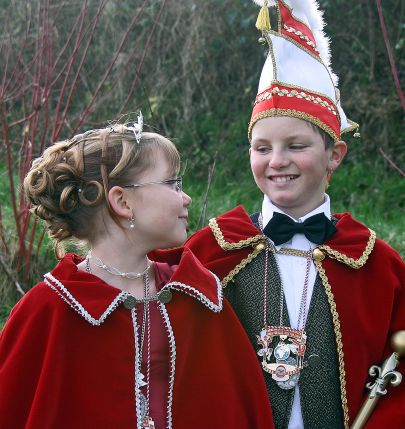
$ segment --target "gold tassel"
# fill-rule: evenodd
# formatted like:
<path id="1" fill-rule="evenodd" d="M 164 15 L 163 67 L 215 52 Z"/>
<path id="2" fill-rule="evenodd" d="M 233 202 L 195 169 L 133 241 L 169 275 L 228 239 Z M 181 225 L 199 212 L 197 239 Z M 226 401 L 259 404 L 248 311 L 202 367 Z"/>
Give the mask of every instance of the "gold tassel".
<path id="1" fill-rule="evenodd" d="M 267 0 L 265 0 L 263 7 L 261 8 L 257 18 L 256 24 L 256 28 L 259 30 L 264 31 L 269 31 L 271 28 L 270 22 L 269 9 L 267 4 Z"/>

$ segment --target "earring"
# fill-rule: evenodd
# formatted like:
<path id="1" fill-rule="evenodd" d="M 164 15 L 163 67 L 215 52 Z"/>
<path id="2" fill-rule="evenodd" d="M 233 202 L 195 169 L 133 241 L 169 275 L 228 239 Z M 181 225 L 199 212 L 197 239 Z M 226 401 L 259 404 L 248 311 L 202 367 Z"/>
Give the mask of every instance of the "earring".
<path id="1" fill-rule="evenodd" d="M 132 230 L 135 226 L 135 219 L 133 214 L 132 217 L 128 219 L 129 221 L 129 226 Z"/>
<path id="2" fill-rule="evenodd" d="M 334 171 L 332 168 L 328 167 L 327 170 L 326 183 L 327 181 L 326 185 L 326 189 L 328 189 L 330 185 L 331 178 Z"/>

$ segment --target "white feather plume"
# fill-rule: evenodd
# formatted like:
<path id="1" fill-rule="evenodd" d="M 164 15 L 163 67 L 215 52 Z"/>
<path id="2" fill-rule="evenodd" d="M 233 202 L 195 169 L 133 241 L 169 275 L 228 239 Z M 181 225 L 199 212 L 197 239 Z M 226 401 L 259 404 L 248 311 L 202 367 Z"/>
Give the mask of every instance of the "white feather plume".
<path id="1" fill-rule="evenodd" d="M 338 86 L 338 78 L 334 73 L 331 68 L 330 40 L 323 31 L 325 25 L 323 17 L 323 12 L 319 8 L 319 3 L 315 0 L 283 0 L 290 8 L 294 16 L 306 24 L 311 30 L 315 39 L 318 51 L 323 62 L 328 68 L 335 86 Z M 262 7 L 266 0 L 252 0 L 258 5 Z M 276 4 L 275 0 L 268 0 L 267 2 L 268 6 L 275 6 Z"/>
<path id="2" fill-rule="evenodd" d="M 315 0 L 286 0 L 286 3 L 289 4 L 293 11 L 294 15 L 300 11 L 306 18 L 307 24 L 313 33 L 320 56 L 325 65 L 327 66 L 331 74 L 335 87 L 338 83 L 338 78 L 333 72 L 331 68 L 330 40 L 324 32 L 325 23 L 323 17 L 323 12 L 319 8 L 319 3 Z"/>
<path id="3" fill-rule="evenodd" d="M 255 3 L 261 7 L 263 7 L 265 2 L 265 0 L 253 0 L 254 2 Z M 268 0 L 267 5 L 270 6 L 275 6 L 275 0 Z"/>

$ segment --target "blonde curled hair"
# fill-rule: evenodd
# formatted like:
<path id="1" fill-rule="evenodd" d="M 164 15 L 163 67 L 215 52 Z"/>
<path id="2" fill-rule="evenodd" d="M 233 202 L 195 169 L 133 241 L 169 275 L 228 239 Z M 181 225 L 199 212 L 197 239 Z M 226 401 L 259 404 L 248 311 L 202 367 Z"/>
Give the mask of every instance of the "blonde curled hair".
<path id="1" fill-rule="evenodd" d="M 73 239 L 91 242 L 100 231 L 97 226 L 102 209 L 106 208 L 113 219 L 119 223 L 109 204 L 108 193 L 112 186 L 130 184 L 140 174 L 152 166 L 157 153 L 162 153 L 168 162 L 171 173 L 175 176 L 179 172 L 180 159 L 177 149 L 171 141 L 156 133 L 143 133 L 139 143 L 132 129 L 122 124 L 117 124 L 107 128 L 92 130 L 75 136 L 69 140 L 58 142 L 46 149 L 41 157 L 35 159 L 24 181 L 24 191 L 34 214 L 45 221 L 50 235 L 54 242 L 55 255 L 60 259 L 65 253 L 64 245 L 66 240 Z"/>

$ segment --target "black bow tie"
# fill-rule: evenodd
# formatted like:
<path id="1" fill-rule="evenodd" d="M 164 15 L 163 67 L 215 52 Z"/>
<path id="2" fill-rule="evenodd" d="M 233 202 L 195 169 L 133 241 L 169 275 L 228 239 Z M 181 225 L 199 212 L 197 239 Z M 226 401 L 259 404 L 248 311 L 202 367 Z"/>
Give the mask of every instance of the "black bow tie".
<path id="1" fill-rule="evenodd" d="M 276 212 L 274 212 L 273 216 L 264 229 L 264 233 L 277 245 L 284 243 L 290 240 L 295 234 L 300 233 L 305 235 L 308 240 L 316 244 L 323 244 L 330 236 L 336 232 L 336 229 L 333 223 L 322 213 L 317 214 L 306 219 L 304 222 L 300 223 L 294 221 L 286 215 Z"/>

